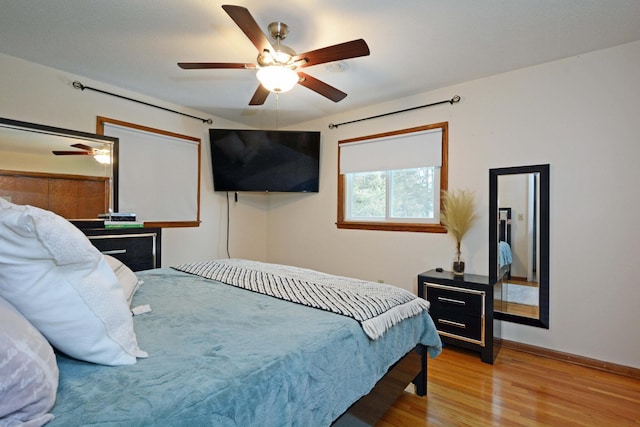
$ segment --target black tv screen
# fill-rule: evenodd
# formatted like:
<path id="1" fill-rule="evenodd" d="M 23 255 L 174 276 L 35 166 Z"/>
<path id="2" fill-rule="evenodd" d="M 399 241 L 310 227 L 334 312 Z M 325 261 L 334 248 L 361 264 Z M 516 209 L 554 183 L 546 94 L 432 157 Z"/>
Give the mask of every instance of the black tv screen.
<path id="1" fill-rule="evenodd" d="M 319 192 L 319 184 L 320 132 L 308 131 L 239 130 L 219 129 L 209 129 L 212 160 L 214 191 L 290 192 Z"/>

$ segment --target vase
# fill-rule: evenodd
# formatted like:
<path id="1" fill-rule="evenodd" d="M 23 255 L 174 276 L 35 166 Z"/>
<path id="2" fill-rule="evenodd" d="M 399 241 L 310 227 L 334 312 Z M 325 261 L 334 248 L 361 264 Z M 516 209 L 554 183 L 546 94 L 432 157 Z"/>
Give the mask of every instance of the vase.
<path id="1" fill-rule="evenodd" d="M 452 271 L 455 277 L 464 277 L 465 263 L 460 251 L 457 251 L 453 259 L 452 266 Z"/>

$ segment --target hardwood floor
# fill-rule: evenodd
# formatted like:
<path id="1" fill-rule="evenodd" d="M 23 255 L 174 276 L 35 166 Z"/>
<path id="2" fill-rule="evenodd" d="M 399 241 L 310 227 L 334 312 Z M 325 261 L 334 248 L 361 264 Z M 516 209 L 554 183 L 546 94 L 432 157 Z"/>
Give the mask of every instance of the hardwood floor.
<path id="1" fill-rule="evenodd" d="M 526 317 L 530 317 L 535 319 L 539 318 L 539 307 L 537 306 L 525 305 L 506 301 L 501 303 L 500 311 L 510 314 Z"/>
<path id="2" fill-rule="evenodd" d="M 640 380 L 513 350 L 502 348 L 493 366 L 481 362 L 477 354 L 448 346 L 436 359 L 429 359 L 428 380 L 428 395 L 422 398 L 406 391 L 376 425 L 378 427 L 467 426 L 640 426 Z"/>
<path id="3" fill-rule="evenodd" d="M 495 303 L 496 309 L 505 313 L 526 317 L 539 318 L 539 306 L 526 305 L 508 301 L 508 296 L 503 301 Z M 507 280 L 507 283 L 537 288 L 539 283 L 526 281 L 526 278 L 513 277 Z"/>

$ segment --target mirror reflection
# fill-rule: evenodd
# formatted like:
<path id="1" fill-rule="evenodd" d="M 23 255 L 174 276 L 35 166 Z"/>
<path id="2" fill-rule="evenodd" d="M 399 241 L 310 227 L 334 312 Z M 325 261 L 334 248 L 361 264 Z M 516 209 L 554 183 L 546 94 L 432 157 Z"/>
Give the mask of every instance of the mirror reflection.
<path id="1" fill-rule="evenodd" d="M 502 312 L 534 318 L 539 318 L 539 284 L 537 274 L 539 263 L 537 228 L 539 197 L 537 190 L 539 179 L 539 173 L 504 175 L 498 177 L 498 222 L 498 266 L 499 270 L 498 277 L 502 278 L 497 310 Z"/>
<path id="2" fill-rule="evenodd" d="M 52 211 L 68 219 L 96 219 L 97 215 L 117 208 L 116 185 L 117 139 L 42 125 L 0 118 L 0 196 L 16 204 L 28 204 Z"/>
<path id="3" fill-rule="evenodd" d="M 495 318 L 544 327 L 548 326 L 548 165 L 495 169 L 490 170 L 490 203 L 491 207 L 490 254 L 490 276 L 497 281 L 494 304 Z"/>

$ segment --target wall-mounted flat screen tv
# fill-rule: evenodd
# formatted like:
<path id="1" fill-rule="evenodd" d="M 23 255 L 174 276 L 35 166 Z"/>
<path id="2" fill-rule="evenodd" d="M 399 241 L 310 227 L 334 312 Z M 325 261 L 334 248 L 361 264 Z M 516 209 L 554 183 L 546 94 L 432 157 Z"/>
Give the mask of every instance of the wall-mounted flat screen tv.
<path id="1" fill-rule="evenodd" d="M 209 129 L 213 174 L 214 190 L 230 192 L 244 191 L 257 192 L 319 192 L 320 132 L 312 131 L 239 130 L 219 129 Z"/>

